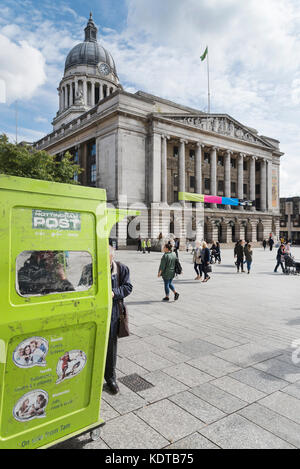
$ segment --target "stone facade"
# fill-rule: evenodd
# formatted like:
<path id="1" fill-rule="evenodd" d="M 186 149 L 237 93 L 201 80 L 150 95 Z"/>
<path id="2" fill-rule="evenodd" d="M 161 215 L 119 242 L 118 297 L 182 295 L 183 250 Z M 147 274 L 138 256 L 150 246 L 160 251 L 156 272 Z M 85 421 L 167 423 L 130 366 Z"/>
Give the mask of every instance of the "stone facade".
<path id="1" fill-rule="evenodd" d="M 106 189 L 108 201 L 118 207 L 133 206 L 142 210 L 140 221 L 141 235 L 156 239 L 160 233 L 166 236 L 175 231 L 174 225 L 179 226 L 176 233 L 182 240 L 182 246 L 191 236 L 182 220 L 186 216 L 191 219 L 191 223 L 198 239 L 204 238 L 209 242 L 216 240 L 226 244 L 234 242 L 241 238 L 254 242 L 261 241 L 272 233 L 275 237 L 279 237 L 279 214 L 280 149 L 278 141 L 258 134 L 256 130 L 243 125 L 228 115 L 220 114 L 208 114 L 140 91 L 135 94 L 125 92 L 119 84 L 116 71 L 110 66 L 111 75 L 100 78 L 98 66 L 76 64 L 69 67 L 59 87 L 60 103 L 58 115 L 54 121 L 54 131 L 35 144 L 36 148 L 46 150 L 55 155 L 60 155 L 69 150 L 84 170 L 79 180 L 83 184 Z M 226 206 L 178 203 L 178 193 L 181 191 L 250 199 L 256 202 L 256 206 L 249 209 L 240 207 L 236 210 Z M 125 223 L 119 225 L 115 234 L 121 246 L 132 243 Z M 109 93 L 99 92 L 95 101 L 95 80 L 109 80 Z M 91 92 L 89 99 L 86 91 L 73 101 L 81 82 L 91 82 Z M 65 89 L 71 79 L 73 95 L 66 100 Z M 183 214 L 183 207 L 187 215 Z"/>
<path id="2" fill-rule="evenodd" d="M 290 240 L 296 244 L 300 244 L 300 197 L 294 197 L 290 198 L 280 198 L 280 214 L 281 212 L 280 221 L 280 237 L 286 240 Z"/>

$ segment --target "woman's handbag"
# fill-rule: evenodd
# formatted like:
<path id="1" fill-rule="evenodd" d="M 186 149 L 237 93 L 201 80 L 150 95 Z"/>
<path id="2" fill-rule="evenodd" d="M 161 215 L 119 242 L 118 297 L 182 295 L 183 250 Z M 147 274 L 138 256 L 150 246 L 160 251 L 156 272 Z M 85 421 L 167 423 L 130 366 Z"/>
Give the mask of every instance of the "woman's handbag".
<path id="1" fill-rule="evenodd" d="M 122 338 L 127 337 L 130 335 L 129 327 L 128 310 L 126 305 L 125 305 L 123 300 L 119 300 L 118 303 L 119 310 L 120 312 L 119 319 L 118 334 L 118 338 Z M 117 261 L 117 267 L 118 285 L 120 288 L 120 265 Z"/>
<path id="2" fill-rule="evenodd" d="M 119 304 L 120 313 L 119 322 L 118 334 L 118 338 L 122 338 L 127 337 L 130 335 L 129 326 L 128 315 L 128 311 L 126 305 L 122 302 L 124 301 L 120 301 Z"/>
<path id="3" fill-rule="evenodd" d="M 212 266 L 211 265 L 207 265 L 206 267 L 205 265 L 205 272 L 208 273 L 212 273 Z"/>

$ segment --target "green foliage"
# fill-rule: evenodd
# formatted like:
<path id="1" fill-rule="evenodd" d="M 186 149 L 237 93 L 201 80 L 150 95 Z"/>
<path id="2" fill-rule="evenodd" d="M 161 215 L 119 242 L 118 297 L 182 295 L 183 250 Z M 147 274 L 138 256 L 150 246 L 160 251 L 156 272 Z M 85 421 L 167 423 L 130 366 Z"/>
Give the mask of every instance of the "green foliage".
<path id="1" fill-rule="evenodd" d="M 28 145 L 17 145 L 10 143 L 6 134 L 0 135 L 0 173 L 14 176 L 31 178 L 63 183 L 74 184 L 79 184 L 73 178 L 82 172 L 81 168 L 73 162 L 71 154 L 67 152 L 60 161 L 54 156 L 52 156 L 45 151 L 38 151 Z"/>

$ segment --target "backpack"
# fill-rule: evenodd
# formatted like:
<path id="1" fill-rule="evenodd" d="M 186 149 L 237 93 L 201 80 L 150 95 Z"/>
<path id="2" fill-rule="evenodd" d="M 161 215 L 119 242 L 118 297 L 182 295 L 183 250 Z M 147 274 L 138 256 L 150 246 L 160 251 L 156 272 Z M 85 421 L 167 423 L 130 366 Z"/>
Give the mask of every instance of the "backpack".
<path id="1" fill-rule="evenodd" d="M 183 270 L 179 260 L 176 256 L 175 265 L 175 275 L 180 275 L 182 274 L 182 270 Z"/>

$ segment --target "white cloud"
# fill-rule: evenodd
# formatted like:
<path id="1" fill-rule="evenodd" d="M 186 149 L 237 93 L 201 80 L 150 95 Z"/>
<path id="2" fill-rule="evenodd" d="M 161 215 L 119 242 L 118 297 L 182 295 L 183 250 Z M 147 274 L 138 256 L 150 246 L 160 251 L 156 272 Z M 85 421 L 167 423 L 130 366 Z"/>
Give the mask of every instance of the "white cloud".
<path id="1" fill-rule="evenodd" d="M 212 112 L 226 112 L 246 125 L 256 128 L 262 134 L 281 140 L 281 149 L 288 154 L 282 159 L 282 194 L 300 193 L 300 167 L 298 162 L 300 112 L 299 106 L 300 98 L 300 3 L 296 0 L 249 0 L 242 2 L 235 0 L 165 0 L 128 0 L 128 26 L 121 34 L 107 30 L 102 42 L 114 56 L 122 83 L 132 89 L 143 89 L 157 95 L 203 110 L 207 109 L 207 86 L 206 63 L 201 63 L 199 58 L 208 44 L 209 48 L 212 100 Z"/>
<path id="2" fill-rule="evenodd" d="M 46 81 L 45 68 L 45 61 L 43 55 L 35 48 L 29 45 L 25 40 L 17 44 L 13 42 L 8 38 L 0 33 L 0 78 L 5 82 L 6 90 L 6 98 L 8 102 L 15 100 L 30 99 L 34 94 L 39 86 L 40 86 Z"/>

